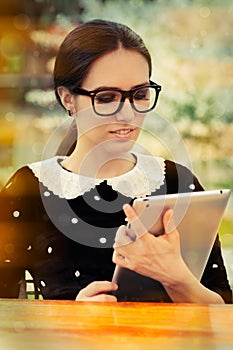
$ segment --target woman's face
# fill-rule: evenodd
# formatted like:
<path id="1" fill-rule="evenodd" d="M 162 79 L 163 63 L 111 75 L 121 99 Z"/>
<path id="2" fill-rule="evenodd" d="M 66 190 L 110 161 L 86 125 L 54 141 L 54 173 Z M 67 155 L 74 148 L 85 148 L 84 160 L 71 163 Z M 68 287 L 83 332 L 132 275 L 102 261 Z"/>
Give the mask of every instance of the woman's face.
<path id="1" fill-rule="evenodd" d="M 131 149 L 138 137 L 142 124 L 144 120 L 145 114 L 136 112 L 132 107 L 128 99 L 126 99 L 121 110 L 115 115 L 104 117 L 98 116 L 93 110 L 90 96 L 74 95 L 74 105 L 77 115 L 76 119 L 79 138 L 78 142 L 85 146 L 87 152 L 95 147 L 99 147 L 106 150 L 111 153 L 117 153 L 126 152 Z M 91 68 L 81 87 L 86 90 L 94 90 L 102 88 L 115 88 L 123 90 L 130 90 L 138 86 L 149 83 L 149 69 L 147 61 L 142 55 L 135 51 L 122 48 L 103 56 L 96 61 Z"/>

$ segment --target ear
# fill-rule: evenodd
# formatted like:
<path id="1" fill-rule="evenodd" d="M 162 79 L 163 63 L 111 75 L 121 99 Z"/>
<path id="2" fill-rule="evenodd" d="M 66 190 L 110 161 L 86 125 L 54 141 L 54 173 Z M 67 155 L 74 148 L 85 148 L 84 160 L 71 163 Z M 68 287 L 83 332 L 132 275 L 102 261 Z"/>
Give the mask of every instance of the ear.
<path id="1" fill-rule="evenodd" d="M 57 88 L 57 92 L 61 100 L 62 104 L 66 110 L 70 112 L 72 114 L 74 114 L 75 110 L 74 99 L 74 95 L 70 94 L 72 93 L 65 87 L 61 86 Z"/>

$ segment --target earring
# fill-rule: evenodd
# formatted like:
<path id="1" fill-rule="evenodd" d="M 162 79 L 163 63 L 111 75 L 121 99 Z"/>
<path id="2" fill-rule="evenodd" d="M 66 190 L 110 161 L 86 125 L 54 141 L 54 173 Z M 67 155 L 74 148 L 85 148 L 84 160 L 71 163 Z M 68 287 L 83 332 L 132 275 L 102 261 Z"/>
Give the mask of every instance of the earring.
<path id="1" fill-rule="evenodd" d="M 74 110 L 70 111 L 72 110 L 67 110 L 68 112 L 69 116 L 73 116 L 76 112 L 75 108 Z"/>

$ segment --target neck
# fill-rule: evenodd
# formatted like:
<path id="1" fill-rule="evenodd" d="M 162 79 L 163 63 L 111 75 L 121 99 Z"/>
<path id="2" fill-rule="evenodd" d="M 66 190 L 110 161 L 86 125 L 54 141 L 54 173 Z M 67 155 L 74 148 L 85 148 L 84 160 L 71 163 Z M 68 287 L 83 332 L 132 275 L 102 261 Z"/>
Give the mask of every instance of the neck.
<path id="1" fill-rule="evenodd" d="M 80 175 L 101 179 L 105 179 L 110 178 L 121 175 L 130 171 L 135 165 L 136 161 L 134 156 L 129 152 L 125 152 L 120 154 L 114 155 L 111 153 L 100 151 L 83 152 L 77 145 L 72 154 L 63 161 L 63 166 L 67 169 L 71 171 Z"/>

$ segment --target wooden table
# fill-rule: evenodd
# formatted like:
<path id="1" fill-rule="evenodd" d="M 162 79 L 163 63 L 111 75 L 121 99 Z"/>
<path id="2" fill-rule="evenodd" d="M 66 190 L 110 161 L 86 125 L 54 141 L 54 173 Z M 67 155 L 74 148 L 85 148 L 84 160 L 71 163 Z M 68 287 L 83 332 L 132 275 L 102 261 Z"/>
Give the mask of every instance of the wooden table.
<path id="1" fill-rule="evenodd" d="M 142 303 L 90 303 L 67 301 L 18 300 L 0 299 L 0 350 L 7 350 L 83 350 L 92 349 L 101 350 L 105 349 L 112 350 L 121 350 L 156 349 L 161 350 L 170 349 L 174 350 L 178 349 L 193 350 L 201 349 L 206 350 L 212 349 L 217 350 L 233 349 L 233 305 L 210 305 L 170 304 Z"/>

